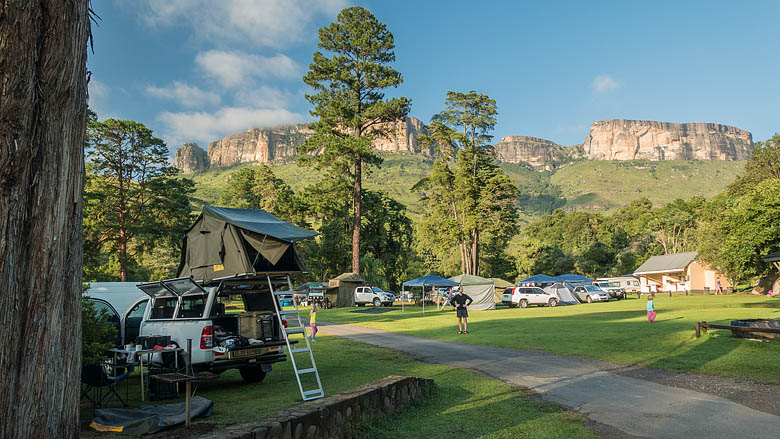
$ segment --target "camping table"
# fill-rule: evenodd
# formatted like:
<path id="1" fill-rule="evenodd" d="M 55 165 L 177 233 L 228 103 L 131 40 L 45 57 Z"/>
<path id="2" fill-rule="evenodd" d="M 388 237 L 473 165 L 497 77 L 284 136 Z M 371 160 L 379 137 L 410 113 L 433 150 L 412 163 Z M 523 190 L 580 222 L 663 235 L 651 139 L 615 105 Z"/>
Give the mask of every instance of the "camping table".
<path id="1" fill-rule="evenodd" d="M 165 374 L 152 375 L 151 378 L 159 380 L 168 383 L 177 384 L 182 382 L 186 382 L 185 404 L 186 422 L 186 427 L 189 428 L 191 424 L 190 416 L 191 410 L 191 383 L 194 381 L 199 379 L 197 376 L 187 375 L 179 373 L 167 373 Z"/>
<path id="2" fill-rule="evenodd" d="M 134 350 L 130 351 L 123 349 L 110 349 L 114 354 L 116 364 L 116 356 L 119 354 L 124 354 L 128 356 L 133 355 L 137 356 L 139 363 L 127 363 L 134 365 L 138 364 L 140 368 L 141 396 L 141 401 L 143 402 L 145 398 L 144 377 L 144 357 L 155 353 L 178 352 L 185 350 L 179 347 L 175 348 L 155 349 Z M 178 355 L 175 355 L 175 366 L 178 371 Z"/>

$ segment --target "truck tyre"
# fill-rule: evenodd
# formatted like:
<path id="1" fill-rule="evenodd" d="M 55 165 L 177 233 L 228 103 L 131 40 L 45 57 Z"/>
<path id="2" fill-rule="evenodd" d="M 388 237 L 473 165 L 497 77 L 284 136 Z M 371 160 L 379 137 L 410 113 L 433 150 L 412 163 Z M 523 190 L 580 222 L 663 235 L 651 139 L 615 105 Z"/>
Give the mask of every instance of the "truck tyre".
<path id="1" fill-rule="evenodd" d="M 238 368 L 242 379 L 247 383 L 256 383 L 261 382 L 264 378 L 266 374 L 259 366 L 246 366 Z"/>
<path id="2" fill-rule="evenodd" d="M 374 298 L 373 301 L 373 305 L 374 307 L 378 307 L 381 306 L 381 300 L 378 298 Z"/>
<path id="3" fill-rule="evenodd" d="M 551 298 L 548 303 L 550 307 L 554 307 L 557 306 L 557 300 L 553 298 Z"/>
<path id="4" fill-rule="evenodd" d="M 521 299 L 519 302 L 519 306 L 522 308 L 527 308 L 528 306 L 528 301 L 525 299 Z"/>
<path id="5" fill-rule="evenodd" d="M 383 304 L 385 307 L 389 307 L 393 304 L 390 302 L 387 302 Z"/>
<path id="6" fill-rule="evenodd" d="M 586 297 L 586 302 L 588 303 L 592 303 L 593 301 L 592 297 L 589 295 L 587 296 Z"/>

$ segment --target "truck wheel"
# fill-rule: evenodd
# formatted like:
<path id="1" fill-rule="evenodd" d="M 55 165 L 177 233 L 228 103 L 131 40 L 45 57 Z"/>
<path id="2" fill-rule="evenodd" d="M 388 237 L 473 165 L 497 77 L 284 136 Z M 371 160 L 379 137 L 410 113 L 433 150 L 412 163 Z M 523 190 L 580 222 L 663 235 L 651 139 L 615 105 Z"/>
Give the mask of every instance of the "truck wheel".
<path id="1" fill-rule="evenodd" d="M 548 303 L 550 307 L 554 307 L 557 306 L 557 300 L 553 298 L 551 298 Z"/>
<path id="2" fill-rule="evenodd" d="M 519 302 L 519 306 L 522 308 L 527 308 L 528 306 L 528 301 L 525 299 L 521 299 Z"/>
<path id="3" fill-rule="evenodd" d="M 266 372 L 262 371 L 261 367 L 257 366 L 246 366 L 238 368 L 242 379 L 247 383 L 256 383 L 260 382 L 265 378 Z"/>
<path id="4" fill-rule="evenodd" d="M 588 303 L 592 303 L 593 301 L 592 297 L 589 295 L 587 296 L 586 297 L 586 302 Z"/>
<path id="5" fill-rule="evenodd" d="M 382 304 L 386 307 L 388 307 L 392 306 L 392 303 L 391 302 L 389 302 Z"/>
<path id="6" fill-rule="evenodd" d="M 374 307 L 378 307 L 381 306 L 381 300 L 378 298 L 374 298 L 373 301 L 373 305 Z"/>

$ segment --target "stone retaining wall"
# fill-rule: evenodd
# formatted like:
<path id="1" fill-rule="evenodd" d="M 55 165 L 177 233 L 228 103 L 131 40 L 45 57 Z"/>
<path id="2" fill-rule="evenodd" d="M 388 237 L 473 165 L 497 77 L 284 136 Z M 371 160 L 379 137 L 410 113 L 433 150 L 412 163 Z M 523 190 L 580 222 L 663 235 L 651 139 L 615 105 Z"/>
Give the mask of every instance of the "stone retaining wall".
<path id="1" fill-rule="evenodd" d="M 409 406 L 412 402 L 425 398 L 431 393 L 434 384 L 432 379 L 413 377 L 390 376 L 365 385 L 351 391 L 308 402 L 260 419 L 254 422 L 232 425 L 201 436 L 200 439 L 291 439 L 340 438 L 349 426 L 371 421 Z"/>

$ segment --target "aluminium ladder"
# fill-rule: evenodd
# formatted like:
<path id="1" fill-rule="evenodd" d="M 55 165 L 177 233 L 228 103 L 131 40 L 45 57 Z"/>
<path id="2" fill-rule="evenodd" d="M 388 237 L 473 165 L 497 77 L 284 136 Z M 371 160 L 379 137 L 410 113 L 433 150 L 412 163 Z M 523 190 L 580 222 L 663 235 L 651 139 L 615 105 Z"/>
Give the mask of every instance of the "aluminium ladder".
<path id="1" fill-rule="evenodd" d="M 290 276 L 286 274 L 286 279 L 289 289 L 287 292 L 278 292 L 274 291 L 273 285 L 270 275 L 266 275 L 269 287 L 274 299 L 273 300 L 279 326 L 283 335 L 296 377 L 298 385 L 303 401 L 308 401 L 324 397 L 324 393 L 319 374 L 311 348 L 309 337 L 300 315 L 297 303 L 294 298 L 293 287 L 291 281 Z M 317 388 L 306 390 L 305 391 L 300 377 L 307 374 L 314 374 L 317 384 Z M 295 354 L 308 354 L 311 365 L 311 368 L 299 369 L 295 358 Z M 302 334 L 307 347 L 293 348 L 290 342 L 289 335 Z M 293 309 L 285 310 L 283 304 L 283 300 L 288 299 L 292 302 Z M 283 316 L 292 316 L 297 320 L 286 319 L 289 326 L 285 327 L 282 321 Z"/>

